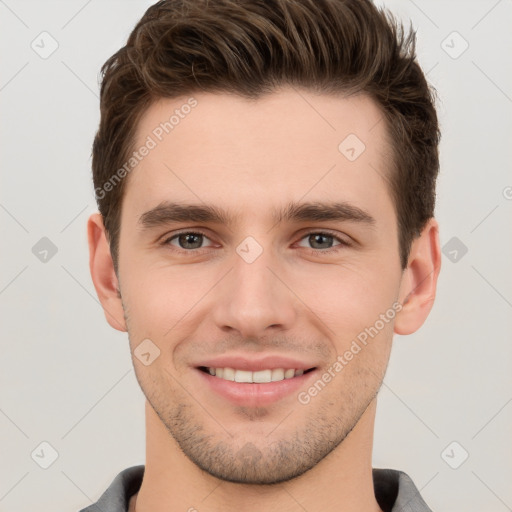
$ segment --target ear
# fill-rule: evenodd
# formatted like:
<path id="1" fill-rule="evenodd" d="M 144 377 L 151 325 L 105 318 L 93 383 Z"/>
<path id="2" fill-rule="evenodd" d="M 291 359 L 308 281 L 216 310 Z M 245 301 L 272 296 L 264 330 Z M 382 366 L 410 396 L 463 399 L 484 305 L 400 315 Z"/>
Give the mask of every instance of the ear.
<path id="1" fill-rule="evenodd" d="M 89 250 L 89 265 L 92 279 L 99 299 L 103 308 L 107 322 L 115 329 L 125 332 L 127 331 L 117 277 L 115 273 L 109 245 L 107 239 L 102 217 L 100 213 L 94 213 L 89 217 L 87 226 Z"/>
<path id="2" fill-rule="evenodd" d="M 439 237 L 439 226 L 435 219 L 431 217 L 420 236 L 412 242 L 407 268 L 403 272 L 399 295 L 399 301 L 403 307 L 396 316 L 394 328 L 395 333 L 401 335 L 412 334 L 422 326 L 431 310 L 435 299 L 437 282 L 441 265 L 441 255 Z"/>

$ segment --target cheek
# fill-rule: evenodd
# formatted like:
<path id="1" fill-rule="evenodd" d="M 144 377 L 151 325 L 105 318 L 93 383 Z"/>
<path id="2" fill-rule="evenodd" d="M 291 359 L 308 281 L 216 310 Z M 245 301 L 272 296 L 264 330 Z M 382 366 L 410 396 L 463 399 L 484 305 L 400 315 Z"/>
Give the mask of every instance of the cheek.
<path id="1" fill-rule="evenodd" d="M 180 266 L 144 264 L 140 263 L 126 268 L 126 276 L 123 280 L 123 300 L 129 315 L 130 333 L 134 345 L 140 340 L 148 338 L 155 342 L 163 352 L 168 352 L 174 339 L 197 327 L 197 313 L 205 314 L 204 306 L 207 302 L 205 298 L 214 285 L 218 277 L 212 274 L 212 270 Z"/>
<path id="2" fill-rule="evenodd" d="M 179 282 L 175 284 L 158 276 L 156 272 L 138 272 L 135 268 L 133 272 L 127 271 L 128 278 L 123 279 L 123 299 L 130 321 L 131 335 L 135 338 L 161 339 L 164 334 L 176 323 L 179 317 L 185 315 L 183 295 Z"/>
<path id="3" fill-rule="evenodd" d="M 382 251 L 355 254 L 335 263 L 303 261 L 290 267 L 282 263 L 280 274 L 291 290 L 288 297 L 301 311 L 299 322 L 317 323 L 327 336 L 344 346 L 366 328 L 370 327 L 393 305 L 398 288 L 399 274 L 393 271 L 393 261 L 386 261 L 387 254 Z M 168 340 L 178 333 L 195 327 L 189 323 L 197 319 L 197 314 L 208 316 L 205 304 L 215 300 L 215 296 L 222 291 L 223 282 L 215 285 L 226 269 L 223 265 L 200 263 L 196 265 L 172 265 L 162 260 L 145 262 L 135 258 L 127 258 L 123 283 L 123 294 L 126 298 L 133 333 L 140 339 L 153 337 L 157 340 Z M 325 324 L 318 323 L 318 319 Z"/>
<path id="4" fill-rule="evenodd" d="M 297 294 L 308 307 L 316 314 L 339 336 L 343 337 L 355 335 L 357 331 L 374 324 L 393 304 L 398 294 L 399 275 L 390 270 L 386 272 L 381 271 L 378 266 L 370 263 L 363 266 L 354 264 L 326 265 L 319 265 L 315 268 L 308 271 L 298 271 L 294 273 L 292 289 L 297 290 Z"/>

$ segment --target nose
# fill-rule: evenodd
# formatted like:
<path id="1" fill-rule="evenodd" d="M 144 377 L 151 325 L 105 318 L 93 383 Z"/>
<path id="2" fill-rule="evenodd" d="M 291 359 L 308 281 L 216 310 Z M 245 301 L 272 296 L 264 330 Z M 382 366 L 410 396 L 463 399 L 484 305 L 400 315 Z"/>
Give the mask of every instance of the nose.
<path id="1" fill-rule="evenodd" d="M 217 327 L 225 332 L 238 331 L 239 336 L 248 337 L 257 337 L 265 335 L 271 329 L 290 330 L 296 321 L 299 302 L 297 298 L 287 285 L 286 272 L 280 269 L 276 259 L 271 255 L 271 251 L 265 251 L 254 261 L 249 263 L 235 253 L 233 260 L 233 268 L 219 285 L 213 315 Z"/>

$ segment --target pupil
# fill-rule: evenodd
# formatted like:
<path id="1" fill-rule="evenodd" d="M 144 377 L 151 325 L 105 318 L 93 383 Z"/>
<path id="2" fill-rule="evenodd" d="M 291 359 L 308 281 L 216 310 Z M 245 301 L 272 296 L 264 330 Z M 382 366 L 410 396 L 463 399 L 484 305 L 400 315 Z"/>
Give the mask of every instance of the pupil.
<path id="1" fill-rule="evenodd" d="M 327 239 L 331 238 L 332 237 L 320 234 L 315 234 L 310 237 L 310 241 L 311 243 L 314 248 L 316 244 L 319 245 L 325 244 Z"/>
<path id="2" fill-rule="evenodd" d="M 181 242 L 184 242 L 180 245 L 185 245 L 185 248 L 191 248 L 186 244 L 190 244 L 194 245 L 194 244 L 198 247 L 192 247 L 193 248 L 197 248 L 201 246 L 200 240 L 202 236 L 203 235 L 195 234 L 186 234 L 181 236 Z M 193 242 L 195 238 L 196 242 Z M 198 242 L 199 239 L 199 244 Z"/>

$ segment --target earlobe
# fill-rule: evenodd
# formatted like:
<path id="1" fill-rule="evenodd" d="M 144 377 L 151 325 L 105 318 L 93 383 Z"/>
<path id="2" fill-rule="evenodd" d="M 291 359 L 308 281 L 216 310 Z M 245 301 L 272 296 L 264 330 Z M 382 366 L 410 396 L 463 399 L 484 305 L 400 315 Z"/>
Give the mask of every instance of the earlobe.
<path id="1" fill-rule="evenodd" d="M 404 271 L 400 288 L 399 301 L 402 305 L 401 311 L 397 314 L 394 327 L 394 333 L 401 335 L 411 334 L 418 330 L 425 321 L 432 308 L 435 299 L 437 283 L 441 265 L 441 255 L 439 237 L 439 226 L 435 219 L 431 217 L 420 236 L 413 241 L 410 252 L 408 266 Z"/>
<path id="2" fill-rule="evenodd" d="M 127 331 L 125 321 L 118 280 L 114 270 L 114 267 L 106 235 L 102 217 L 100 213 L 94 213 L 89 217 L 87 226 L 89 250 L 89 265 L 92 279 L 99 299 L 104 311 L 105 316 L 108 322 L 114 329 L 125 332 Z"/>

